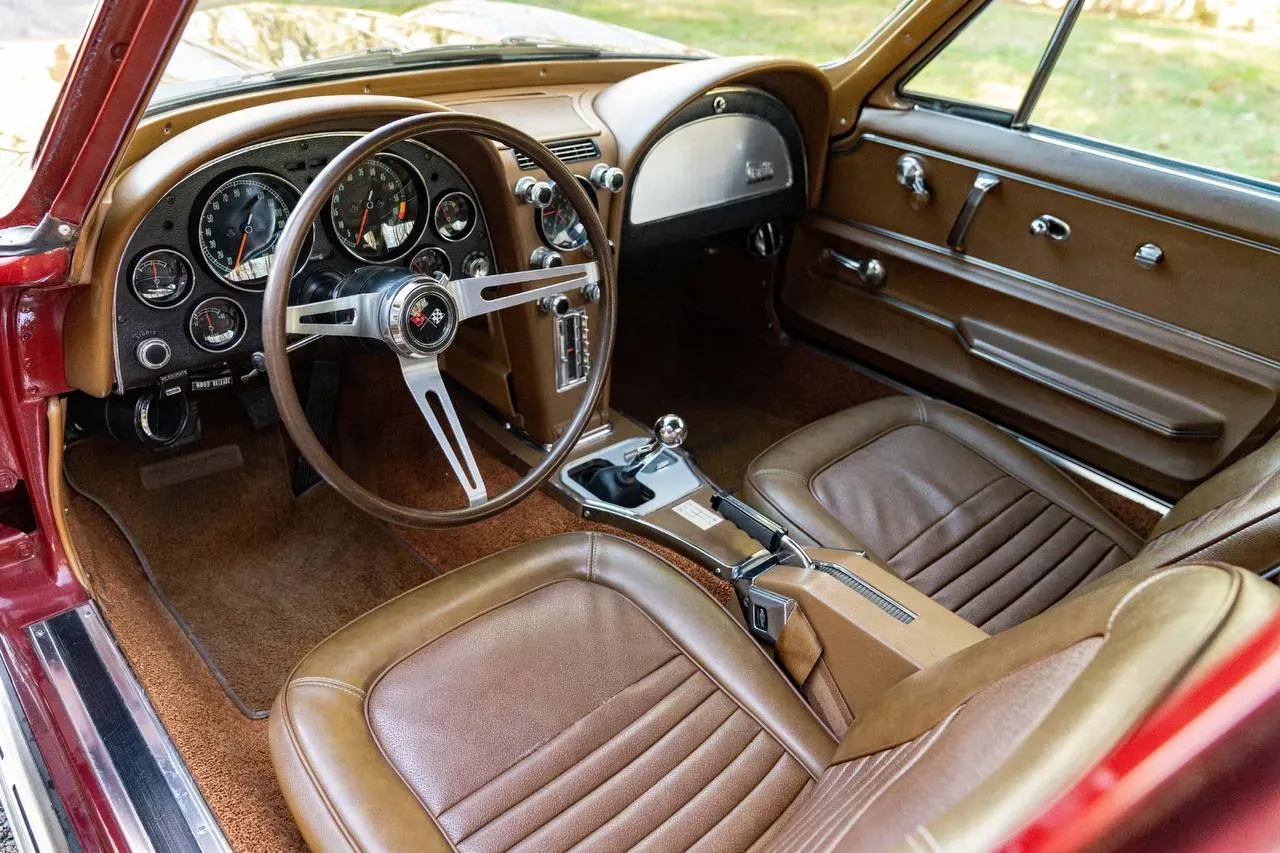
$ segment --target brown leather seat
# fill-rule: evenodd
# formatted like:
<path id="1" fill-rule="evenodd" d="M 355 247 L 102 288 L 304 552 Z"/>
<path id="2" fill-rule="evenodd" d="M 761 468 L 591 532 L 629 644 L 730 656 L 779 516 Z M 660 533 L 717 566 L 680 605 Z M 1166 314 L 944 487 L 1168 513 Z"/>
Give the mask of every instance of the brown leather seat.
<path id="1" fill-rule="evenodd" d="M 1280 440 L 1274 440 L 1192 491 L 1161 521 L 1146 544 L 1111 515 L 1070 478 L 993 425 L 944 402 L 894 396 L 841 412 L 801 429 L 764 452 L 749 466 L 742 497 L 787 527 L 804 544 L 860 550 L 948 608 L 989 632 L 1001 631 L 1040 612 L 1095 579 L 1122 566 L 1135 571 L 1191 560 L 1219 560 L 1263 572 L 1280 563 Z"/>
<path id="2" fill-rule="evenodd" d="M 507 551 L 430 582 L 374 610 L 321 644 L 300 663 L 276 702 L 269 729 L 279 782 L 307 842 L 316 850 L 787 850 L 908 848 L 920 840 L 963 849 L 989 848 L 1064 789 L 1185 676 L 1223 655 L 1277 610 L 1280 591 L 1243 571 L 1222 566 L 1186 567 L 1106 582 L 1024 626 L 981 642 L 889 689 L 837 745 L 779 671 L 723 609 L 670 564 L 628 542 L 592 534 L 569 534 Z"/>

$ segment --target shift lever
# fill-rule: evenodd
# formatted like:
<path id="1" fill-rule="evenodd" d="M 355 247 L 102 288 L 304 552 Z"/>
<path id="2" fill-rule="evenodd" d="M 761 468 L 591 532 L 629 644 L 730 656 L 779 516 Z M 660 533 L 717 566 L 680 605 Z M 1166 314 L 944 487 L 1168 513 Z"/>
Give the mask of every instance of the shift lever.
<path id="1" fill-rule="evenodd" d="M 634 481 L 637 475 L 665 449 L 674 449 L 680 447 L 687 437 L 687 428 L 682 418 L 675 414 L 667 414 L 660 417 L 653 426 L 654 437 L 645 444 L 627 454 L 627 464 L 618 472 L 618 477 L 625 482 Z"/>
<path id="2" fill-rule="evenodd" d="M 621 463 L 614 463 L 602 458 L 593 459 L 571 470 L 568 475 L 602 501 L 620 507 L 633 509 L 654 498 L 654 492 L 638 480 L 638 474 L 664 451 L 680 447 L 688 434 L 683 420 L 678 415 L 668 414 L 658 419 L 653 428 L 653 438 L 624 456 Z"/>

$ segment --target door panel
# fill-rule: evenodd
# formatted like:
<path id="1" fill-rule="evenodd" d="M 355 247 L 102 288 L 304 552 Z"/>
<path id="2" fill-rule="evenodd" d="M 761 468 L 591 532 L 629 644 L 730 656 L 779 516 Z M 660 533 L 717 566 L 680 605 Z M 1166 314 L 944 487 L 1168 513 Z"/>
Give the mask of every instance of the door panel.
<path id="1" fill-rule="evenodd" d="M 1187 177 L 978 122 L 925 111 L 867 110 L 854 143 L 832 153 L 822 211 L 800 224 L 781 298 L 793 322 L 833 344 L 907 377 L 933 391 L 1156 492 L 1174 497 L 1262 440 L 1280 417 L 1280 300 L 1280 257 L 1268 228 L 1280 229 L 1280 200 L 1257 191 Z M 963 253 L 947 248 L 948 235 L 980 170 L 1000 178 L 976 211 Z M 895 178 L 897 159 L 908 152 L 924 161 L 932 200 L 918 211 Z M 855 261 L 879 259 L 887 273 L 883 287 L 870 287 L 833 257 L 833 252 Z M 1068 222 L 1071 236 L 1063 242 L 1030 233 L 1029 224 L 1044 213 Z M 1163 248 L 1164 261 L 1150 270 L 1135 263 L 1134 251 L 1147 241 Z M 1156 188 L 1165 193 L 1157 210 L 1114 197 L 1118 187 L 1148 205 Z"/>

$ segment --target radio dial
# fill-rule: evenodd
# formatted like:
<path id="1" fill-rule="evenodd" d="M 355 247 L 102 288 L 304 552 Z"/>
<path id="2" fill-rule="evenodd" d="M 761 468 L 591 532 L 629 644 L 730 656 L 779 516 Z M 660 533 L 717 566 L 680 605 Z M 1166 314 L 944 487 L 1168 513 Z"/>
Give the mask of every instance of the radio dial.
<path id="1" fill-rule="evenodd" d="M 517 198 L 531 204 L 540 209 L 547 207 L 554 201 L 555 191 L 551 183 L 544 181 L 539 181 L 532 177 L 526 176 L 519 179 L 514 186 L 514 193 Z"/>
<path id="2" fill-rule="evenodd" d="M 592 184 L 611 193 L 616 193 L 622 190 L 625 184 L 625 175 L 620 168 L 603 163 L 594 165 L 590 173 L 590 180 Z"/>

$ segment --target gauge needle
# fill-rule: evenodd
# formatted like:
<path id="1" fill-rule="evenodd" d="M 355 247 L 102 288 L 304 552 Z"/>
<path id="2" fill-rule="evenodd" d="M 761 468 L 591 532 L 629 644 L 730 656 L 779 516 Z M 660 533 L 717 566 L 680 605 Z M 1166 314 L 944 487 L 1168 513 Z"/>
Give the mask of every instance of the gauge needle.
<path id="1" fill-rule="evenodd" d="M 373 191 L 371 188 L 362 216 L 360 225 L 354 242 L 358 246 L 360 242 L 367 222 L 368 212 L 372 205 L 373 195 Z"/>
<path id="2" fill-rule="evenodd" d="M 242 236 L 233 265 L 233 269 L 239 267 L 241 262 L 246 244 L 248 234 L 250 230 L 253 214 L 250 213 L 242 230 Z"/>

